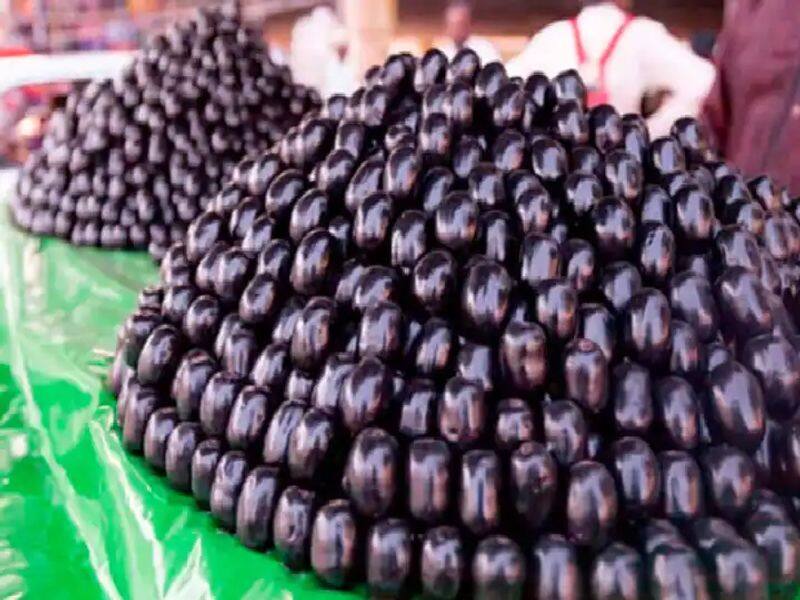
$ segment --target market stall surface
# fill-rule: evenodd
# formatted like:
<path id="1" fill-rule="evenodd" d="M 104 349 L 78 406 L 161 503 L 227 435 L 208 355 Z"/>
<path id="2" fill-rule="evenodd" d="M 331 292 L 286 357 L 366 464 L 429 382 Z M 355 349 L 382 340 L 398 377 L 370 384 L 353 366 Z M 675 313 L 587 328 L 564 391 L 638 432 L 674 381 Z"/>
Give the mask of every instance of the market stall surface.
<path id="1" fill-rule="evenodd" d="M 55 239 L 39 239 L 16 231 L 9 225 L 5 203 L 0 202 L 0 598 L 45 597 L 150 599 L 159 598 L 310 598 L 321 590 L 312 574 L 292 574 L 274 556 L 245 549 L 231 534 L 218 530 L 209 514 L 198 509 L 192 498 L 171 489 L 165 479 L 152 471 L 142 458 L 125 453 L 114 425 L 114 401 L 104 386 L 119 324 L 133 308 L 140 288 L 157 280 L 157 271 L 147 254 L 72 247 Z M 11 193 L 7 181 L 0 191 L 4 199 Z M 328 597 L 353 597 L 325 590 Z"/>

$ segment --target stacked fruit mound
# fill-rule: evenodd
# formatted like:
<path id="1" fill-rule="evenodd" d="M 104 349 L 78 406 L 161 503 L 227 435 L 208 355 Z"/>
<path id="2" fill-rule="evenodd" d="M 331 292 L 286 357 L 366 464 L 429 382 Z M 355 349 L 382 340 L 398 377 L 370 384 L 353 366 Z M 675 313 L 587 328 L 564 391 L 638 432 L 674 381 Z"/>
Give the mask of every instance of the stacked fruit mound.
<path id="1" fill-rule="evenodd" d="M 712 159 L 695 120 L 679 120 L 669 137 L 649 141 L 644 121 L 606 106 L 585 110 L 586 89 L 575 72 L 510 80 L 497 62 L 483 67 L 468 49 L 448 63 L 440 52 L 390 57 L 351 98 L 335 97 L 276 146 L 242 168 L 161 262 L 162 286 L 147 289 L 121 331 L 112 376 L 124 446 L 144 458 L 251 548 L 272 548 L 291 569 L 311 568 L 326 586 L 366 580 L 371 595 L 394 596 L 420 589 L 430 597 L 643 598 L 764 597 L 769 587 L 791 589 L 800 577 L 800 422 L 793 420 L 800 401 L 800 339 L 797 335 L 800 232 L 792 201 L 765 176 L 746 183 L 734 169 Z"/>
<path id="2" fill-rule="evenodd" d="M 319 104 L 313 92 L 292 84 L 288 71 L 272 63 L 257 36 L 244 28 L 233 13 L 206 12 L 189 22 L 174 26 L 163 35 L 155 36 L 118 80 L 93 83 L 68 97 L 65 108 L 52 118 L 41 151 L 34 153 L 21 171 L 16 198 L 12 202 L 11 216 L 18 226 L 38 234 L 59 236 L 78 245 L 147 248 L 159 259 L 171 242 L 183 239 L 186 227 L 202 210 L 243 156 L 258 154 L 277 140 L 310 108 Z"/>

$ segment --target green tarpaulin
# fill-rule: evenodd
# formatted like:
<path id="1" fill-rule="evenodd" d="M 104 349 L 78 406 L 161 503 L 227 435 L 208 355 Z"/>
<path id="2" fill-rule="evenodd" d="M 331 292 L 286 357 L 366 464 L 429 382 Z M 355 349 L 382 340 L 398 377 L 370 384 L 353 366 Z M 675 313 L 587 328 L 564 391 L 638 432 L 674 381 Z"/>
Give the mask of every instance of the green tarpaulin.
<path id="1" fill-rule="evenodd" d="M 157 279 L 157 270 L 146 254 L 74 248 L 53 239 L 41 240 L 10 228 L 4 205 L 0 204 L 0 449 L 0 598 L 242 598 L 308 598 L 324 592 L 328 597 L 353 597 L 321 590 L 311 574 L 291 574 L 272 556 L 243 548 L 231 534 L 217 530 L 209 514 L 199 510 L 191 498 L 174 491 L 139 458 L 125 454 L 114 425 L 114 398 L 103 389 L 118 326 L 133 308 L 139 289 Z"/>

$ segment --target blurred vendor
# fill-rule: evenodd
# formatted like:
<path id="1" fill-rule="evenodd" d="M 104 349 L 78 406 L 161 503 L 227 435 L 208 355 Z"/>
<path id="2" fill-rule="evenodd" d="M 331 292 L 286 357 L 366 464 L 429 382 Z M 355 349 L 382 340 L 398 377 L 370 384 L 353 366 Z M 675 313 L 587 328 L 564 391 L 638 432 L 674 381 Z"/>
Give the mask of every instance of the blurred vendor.
<path id="1" fill-rule="evenodd" d="M 450 60 L 460 49 L 467 47 L 475 51 L 483 64 L 500 60 L 500 55 L 492 43 L 484 38 L 472 35 L 472 4 L 467 0 L 450 0 L 444 14 L 444 21 L 445 31 L 448 41 L 439 47 Z"/>
<path id="2" fill-rule="evenodd" d="M 534 36 L 522 52 L 507 64 L 508 75 L 526 77 L 535 71 L 542 71 L 550 78 L 567 69 L 577 69 L 589 89 L 589 106 L 605 103 L 613 104 L 620 113 L 640 112 L 643 97 L 649 92 L 667 91 L 661 105 L 647 120 L 652 136 L 666 135 L 675 119 L 687 115 L 696 116 L 714 80 L 714 69 L 710 62 L 696 55 L 689 46 L 675 37 L 660 23 L 648 18 L 635 16 L 629 12 L 632 3 L 627 0 L 580 0 L 581 9 L 575 18 L 551 23 Z"/>
<path id="3" fill-rule="evenodd" d="M 800 8 L 796 3 L 777 0 L 740 0 L 726 5 L 725 22 L 715 50 L 715 58 L 718 68 L 717 79 L 705 106 L 704 117 L 716 146 L 723 156 L 741 169 L 747 177 L 766 172 L 780 184 L 788 186 L 792 195 L 800 195 L 800 151 L 796 148 L 800 135 L 800 47 L 798 35 L 800 28 Z"/>
<path id="4" fill-rule="evenodd" d="M 349 44 L 346 30 L 338 26 L 330 32 L 330 50 L 327 56 L 322 93 L 326 97 L 336 94 L 350 95 L 358 86 L 358 81 L 350 64 L 347 59 Z"/>

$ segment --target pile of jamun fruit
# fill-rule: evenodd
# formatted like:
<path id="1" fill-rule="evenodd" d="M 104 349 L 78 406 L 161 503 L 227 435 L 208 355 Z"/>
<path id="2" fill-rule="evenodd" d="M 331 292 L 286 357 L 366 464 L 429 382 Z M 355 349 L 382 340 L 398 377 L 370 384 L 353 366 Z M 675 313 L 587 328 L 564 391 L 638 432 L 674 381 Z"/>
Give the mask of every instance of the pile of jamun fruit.
<path id="1" fill-rule="evenodd" d="M 228 9 L 199 12 L 194 19 L 171 26 L 165 33 L 153 36 L 118 79 L 94 82 L 73 92 L 50 121 L 40 150 L 32 153 L 21 170 L 16 193 L 10 204 L 12 221 L 19 227 L 39 235 L 58 236 L 76 245 L 146 249 L 159 260 L 172 243 L 183 239 L 188 225 L 204 210 L 243 157 L 257 155 L 278 141 L 309 110 L 320 105 L 315 91 L 293 84 L 287 68 L 274 65 L 257 35 L 244 27 L 234 10 Z"/>
<path id="2" fill-rule="evenodd" d="M 240 162 L 232 177 L 163 257 L 160 284 L 142 291 L 138 306 L 122 327 L 111 377 L 123 445 L 146 460 L 253 550 L 271 550 L 292 570 L 312 570 L 326 587 L 365 583 L 370 596 L 391 597 L 420 593 L 432 598 L 757 598 L 795 592 L 800 575 L 800 336 L 800 234 L 796 201 L 766 175 L 751 180 L 715 157 L 695 119 L 678 119 L 669 136 L 651 140 L 643 118 L 604 105 L 587 109 L 585 86 L 575 72 L 510 79 L 498 62 L 482 66 L 473 51 L 463 49 L 451 62 L 433 49 L 420 58 L 397 54 L 367 73 L 365 86 L 348 97 L 334 96 L 253 161 Z"/>

